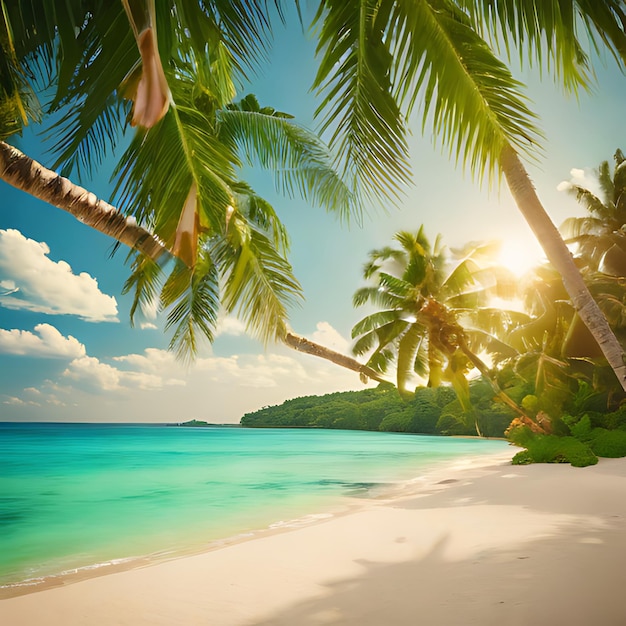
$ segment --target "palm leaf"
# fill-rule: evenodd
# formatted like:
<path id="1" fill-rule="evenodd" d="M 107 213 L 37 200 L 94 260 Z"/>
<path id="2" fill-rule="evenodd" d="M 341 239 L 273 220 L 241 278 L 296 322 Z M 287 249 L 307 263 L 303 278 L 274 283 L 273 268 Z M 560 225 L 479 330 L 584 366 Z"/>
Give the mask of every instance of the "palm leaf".
<path id="1" fill-rule="evenodd" d="M 398 344 L 397 367 L 397 384 L 399 392 L 406 395 L 412 392 L 408 386 L 410 380 L 414 377 L 416 359 L 424 338 L 424 328 L 420 325 L 416 324 L 412 324 L 400 340 Z"/>
<path id="2" fill-rule="evenodd" d="M 401 323 L 401 328 L 398 334 L 406 328 L 406 323 L 398 320 L 398 314 L 396 310 L 383 310 L 367 316 L 353 326 L 351 333 L 352 338 L 355 338 L 392 323 Z M 364 351 L 355 352 L 355 354 L 363 354 Z"/>
<path id="3" fill-rule="evenodd" d="M 568 89 L 573 90 L 578 86 L 589 87 L 593 77 L 593 70 L 579 36 L 580 12 L 575 9 L 576 2 L 569 0 L 543 0 L 539 2 L 531 2 L 516 0 L 456 0 L 458 4 L 474 16 L 474 22 L 477 28 L 497 42 L 502 42 L 511 57 L 511 44 L 516 47 L 521 60 L 527 59 L 541 68 L 546 67 L 554 72 L 559 81 Z M 597 3 L 592 0 L 596 5 L 608 4 L 602 0 Z"/>
<path id="4" fill-rule="evenodd" d="M 203 254 L 193 270 L 177 259 L 174 267 L 161 292 L 161 305 L 167 312 L 166 330 L 175 328 L 169 347 L 180 359 L 189 359 L 196 355 L 198 348 L 198 330 L 208 341 L 213 341 L 220 303 L 219 288 L 219 278 L 217 269 L 209 254 Z"/>
<path id="5" fill-rule="evenodd" d="M 257 163 L 274 172 L 277 189 L 291 198 L 298 195 L 311 202 L 338 213 L 346 220 L 351 214 L 360 219 L 360 206 L 355 195 L 351 192 L 332 166 L 331 156 L 326 148 L 315 135 L 271 109 L 271 115 L 261 111 L 237 110 L 228 108 L 218 112 L 219 138 L 229 145 L 236 146 L 251 164 Z"/>
<path id="6" fill-rule="evenodd" d="M 393 60 L 386 31 L 385 14 L 376 0 L 358 0 L 352 3 L 339 0 L 321 0 L 315 20 L 318 30 L 318 44 L 317 53 L 321 59 L 313 87 L 323 99 L 315 115 L 323 115 L 322 132 L 328 130 L 331 136 L 330 143 L 337 146 L 338 159 L 345 178 L 357 182 L 369 198 L 399 198 L 400 192 L 397 186 L 410 182 L 405 124 L 396 101 L 392 95 L 391 74 Z"/>
<path id="7" fill-rule="evenodd" d="M 220 238 L 215 242 L 213 254 L 223 280 L 223 304 L 226 311 L 235 313 L 246 325 L 247 329 L 258 336 L 264 342 L 282 338 L 286 332 L 287 308 L 294 305 L 302 297 L 300 286 L 292 274 L 291 265 L 279 255 L 269 239 L 261 232 L 239 214 L 234 214 L 229 223 L 226 237 Z"/>
<path id="8" fill-rule="evenodd" d="M 96 11 L 79 32 L 77 43 L 79 53 L 64 57 L 59 73 L 69 78 L 59 81 L 56 98 L 51 105 L 51 111 L 61 111 L 61 118 L 50 127 L 46 137 L 54 146 L 55 161 L 54 168 L 61 168 L 62 174 L 68 176 L 74 169 L 80 174 L 90 174 L 119 139 L 119 130 L 129 108 L 121 102 L 116 92 L 125 77 L 138 59 L 137 47 L 121 3 L 111 3 Z"/>

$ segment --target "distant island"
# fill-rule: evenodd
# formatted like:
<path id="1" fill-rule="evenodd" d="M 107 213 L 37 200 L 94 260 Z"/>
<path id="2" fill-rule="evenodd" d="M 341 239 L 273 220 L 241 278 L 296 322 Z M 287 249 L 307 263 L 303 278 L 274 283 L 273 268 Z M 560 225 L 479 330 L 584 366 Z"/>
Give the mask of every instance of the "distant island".
<path id="1" fill-rule="evenodd" d="M 172 424 L 172 426 L 183 427 L 225 427 L 236 428 L 240 427 L 240 424 L 225 423 L 210 423 L 205 421 L 193 419 L 188 421 L 181 423 Z"/>
<path id="2" fill-rule="evenodd" d="M 448 435 L 476 435 L 475 420 L 479 424 L 481 435 L 489 437 L 501 437 L 515 415 L 510 409 L 501 403 L 494 402 L 492 389 L 484 381 L 478 380 L 470 384 L 470 395 L 476 413 L 470 416 L 464 414 L 454 392 L 451 387 L 427 388 L 418 388 L 414 396 L 408 399 L 402 398 L 393 385 L 381 383 L 378 387 L 359 391 L 340 392 L 317 396 L 310 396 L 295 398 L 277 406 L 269 406 L 244 415 L 240 422 L 241 426 L 250 428 L 318 428 L 362 430 Z"/>

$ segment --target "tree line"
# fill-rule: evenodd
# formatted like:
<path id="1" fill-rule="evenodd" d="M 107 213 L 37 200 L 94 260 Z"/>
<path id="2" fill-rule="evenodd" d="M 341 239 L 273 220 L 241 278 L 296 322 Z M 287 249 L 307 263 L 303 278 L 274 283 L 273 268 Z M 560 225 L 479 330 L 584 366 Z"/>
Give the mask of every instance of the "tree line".
<path id="1" fill-rule="evenodd" d="M 616 269 L 623 251 L 621 199 L 608 205 L 615 218 L 613 231 L 601 231 L 608 218 L 586 190 L 574 190 L 592 213 L 565 240 L 542 207 L 522 160 L 539 158 L 542 136 L 523 85 L 512 76 L 508 55 L 543 70 L 568 92 L 594 85 L 593 55 L 605 49 L 622 70 L 626 65 L 626 11 L 622 2 L 563 0 L 491 2 L 475 0 L 316 2 L 311 25 L 317 41 L 317 72 L 312 86 L 319 99 L 317 114 L 330 145 L 295 123 L 289 114 L 238 92 L 246 77 L 260 68 L 272 37 L 272 25 L 291 5 L 285 0 L 123 1 L 50 0 L 37 7 L 29 0 L 2 3 L 0 35 L 0 179 L 75 215 L 88 225 L 131 247 L 129 277 L 123 290 L 134 295 L 130 318 L 141 305 L 157 303 L 171 337 L 170 347 L 182 359 L 192 359 L 202 338 L 213 341 L 220 314 L 238 315 L 252 335 L 325 358 L 377 381 L 392 367 L 400 393 L 410 397 L 417 377 L 427 377 L 429 386 L 452 385 L 465 422 L 484 435 L 470 372 L 477 371 L 497 402 L 514 413 L 513 430 L 546 440 L 578 427 L 566 419 L 574 398 L 602 396 L 607 415 L 616 409 L 626 388 L 626 363 L 623 332 L 623 270 Z M 479 265 L 480 248 L 463 251 L 452 266 L 437 241 L 432 246 L 423 230 L 396 235 L 396 250 L 375 250 L 364 272 L 370 283 L 355 294 L 354 304 L 380 307 L 353 329 L 357 359 L 316 345 L 290 331 L 289 310 L 303 295 L 288 259 L 289 239 L 279 213 L 241 177 L 246 164 L 274 171 L 278 190 L 287 197 L 295 195 L 345 218 L 359 218 L 368 207 L 390 204 L 411 180 L 407 138 L 413 125 L 432 130 L 449 152 L 476 179 L 505 180 L 518 207 L 543 248 L 550 265 L 539 269 L 521 315 L 488 306 L 490 294 L 508 283 L 502 273 Z M 54 155 L 48 169 L 7 143 L 29 123 L 43 120 Z M 64 176 L 80 177 L 96 168 L 111 150 L 117 157 L 109 205 Z M 621 193 L 623 155 L 616 154 L 615 188 Z M 128 127 L 136 129 L 125 151 L 117 146 Z M 391 272 L 388 264 L 401 259 L 402 272 Z M 515 397 L 519 386 L 531 386 L 523 396 Z M 579 246 L 574 259 L 567 243 Z"/>
<path id="2" fill-rule="evenodd" d="M 403 399 L 392 384 L 380 383 L 376 388 L 357 391 L 339 392 L 318 396 L 300 397 L 285 401 L 282 405 L 266 407 L 244 415 L 240 422 L 242 426 L 253 428 L 319 428 L 413 433 L 435 435 L 476 435 L 475 424 L 466 420 L 453 388 L 446 386 L 435 388 L 419 387 L 411 398 Z M 514 412 L 500 403 L 494 402 L 490 387 L 481 381 L 477 381 L 471 385 L 472 400 L 480 414 L 479 421 L 482 434 L 489 437 L 503 437 L 506 429 L 514 416 Z"/>

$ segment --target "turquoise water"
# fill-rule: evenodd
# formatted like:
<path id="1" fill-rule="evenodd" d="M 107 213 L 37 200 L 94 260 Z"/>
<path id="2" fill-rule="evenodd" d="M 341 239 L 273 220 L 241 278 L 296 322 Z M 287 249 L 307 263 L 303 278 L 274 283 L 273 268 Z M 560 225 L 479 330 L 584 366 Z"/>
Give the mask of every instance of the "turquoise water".
<path id="1" fill-rule="evenodd" d="M 0 585 L 53 575 L 74 569 L 143 555 L 181 551 L 320 510 L 345 496 L 364 496 L 373 486 L 414 477 L 433 464 L 463 456 L 488 454 L 506 450 L 505 442 L 353 431 L 216 428 L 184 428 L 156 425 L 34 424 L 0 423 Z"/>

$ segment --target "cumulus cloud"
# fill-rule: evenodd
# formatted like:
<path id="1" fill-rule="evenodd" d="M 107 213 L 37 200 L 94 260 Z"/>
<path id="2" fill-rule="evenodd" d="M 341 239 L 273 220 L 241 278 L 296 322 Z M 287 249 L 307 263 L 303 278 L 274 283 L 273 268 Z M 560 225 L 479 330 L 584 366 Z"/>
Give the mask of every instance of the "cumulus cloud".
<path id="1" fill-rule="evenodd" d="M 577 187 L 581 187 L 590 191 L 595 195 L 601 195 L 601 189 L 594 171 L 590 169 L 572 168 L 570 171 L 570 179 L 567 181 L 561 181 L 557 186 L 557 191 L 566 191 L 575 186 Z"/>
<path id="2" fill-rule="evenodd" d="M 40 407 L 41 405 L 40 403 L 30 400 L 24 400 L 18 397 L 14 396 L 5 396 L 5 400 L 3 400 L 3 404 L 4 404 L 16 407 L 23 407 L 27 406 L 36 407 Z"/>
<path id="3" fill-rule="evenodd" d="M 105 363 L 94 357 L 86 356 L 73 360 L 63 373 L 64 378 L 77 382 L 83 388 L 91 391 L 102 392 L 109 392 L 135 390 L 158 390 L 172 386 L 183 386 L 187 383 L 174 375 L 182 373 L 182 367 L 169 352 L 157 349 L 147 349 L 143 355 L 134 354 L 112 358 L 114 361 L 127 364 L 134 369 L 124 369 Z"/>
<path id="4" fill-rule="evenodd" d="M 34 333 L 29 331 L 14 329 L 10 330 L 0 329 L 0 353 L 46 358 L 67 358 L 72 359 L 84 356 L 86 352 L 84 346 L 72 336 L 64 337 L 54 326 L 47 324 L 38 324 L 34 329 Z"/>
<path id="5" fill-rule="evenodd" d="M 117 304 L 116 299 L 101 292 L 95 279 L 87 273 L 74 274 L 69 264 L 62 260 L 55 262 L 49 258 L 50 250 L 47 244 L 26 238 L 20 231 L 14 229 L 0 230 L 0 280 L 4 289 L 10 289 L 13 293 L 3 295 L 0 299 L 0 305 L 8 308 L 28 310 L 40 313 L 74 315 L 91 322 L 117 321 Z"/>
<path id="6" fill-rule="evenodd" d="M 134 389 L 149 390 L 157 390 L 163 388 L 166 383 L 161 376 L 144 372 L 126 371 L 105 363 L 94 357 L 84 356 L 72 361 L 64 372 L 63 376 L 80 384 L 81 388 L 92 391 L 101 392 L 125 391 Z"/>
<path id="7" fill-rule="evenodd" d="M 312 340 L 317 343 L 331 349 L 344 354 L 348 354 L 349 350 L 349 341 L 345 339 L 342 335 L 327 322 L 323 321 L 316 324 L 316 330 L 312 336 Z"/>
<path id="8" fill-rule="evenodd" d="M 140 323 L 140 329 L 143 330 L 148 330 L 157 329 L 157 327 L 155 324 L 148 322 L 142 322 L 144 323 Z"/>
<path id="9" fill-rule="evenodd" d="M 241 321 L 233 317 L 228 316 L 224 317 L 220 317 L 216 328 L 215 335 L 217 337 L 221 335 L 240 336 L 245 334 L 246 330 L 245 326 Z"/>

